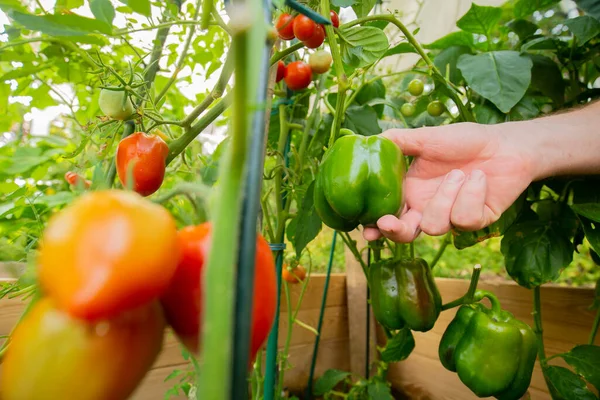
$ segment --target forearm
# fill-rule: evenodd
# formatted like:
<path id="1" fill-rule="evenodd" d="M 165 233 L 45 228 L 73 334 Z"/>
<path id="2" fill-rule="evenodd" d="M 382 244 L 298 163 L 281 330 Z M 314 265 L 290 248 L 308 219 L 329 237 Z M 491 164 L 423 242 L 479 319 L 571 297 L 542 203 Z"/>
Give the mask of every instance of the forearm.
<path id="1" fill-rule="evenodd" d="M 508 123 L 496 126 L 512 137 L 519 143 L 522 150 L 527 152 L 533 163 L 533 180 L 538 180 L 552 176 L 563 175 L 573 175 L 600 174 L 600 101 L 596 103 L 571 111 L 529 121 Z"/>

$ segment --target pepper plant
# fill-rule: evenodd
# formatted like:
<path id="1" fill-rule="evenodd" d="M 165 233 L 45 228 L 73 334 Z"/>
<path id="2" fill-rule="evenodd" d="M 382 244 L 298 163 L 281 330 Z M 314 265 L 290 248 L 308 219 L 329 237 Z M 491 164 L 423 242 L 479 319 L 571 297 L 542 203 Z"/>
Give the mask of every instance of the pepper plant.
<path id="1" fill-rule="evenodd" d="M 210 220 L 214 227 L 203 287 L 206 307 L 198 339 L 204 344 L 201 360 L 186 351 L 193 372 L 172 374 L 182 380 L 168 393 L 219 399 L 245 395 L 247 377 L 253 398 L 282 398 L 293 323 L 319 335 L 319 330 L 297 319 L 301 301 L 288 312 L 288 330 L 282 351 L 277 352 L 278 304 L 272 304 L 275 320 L 264 360 L 260 353 L 253 364 L 248 356 L 250 308 L 254 270 L 256 219 L 277 260 L 275 275 L 282 277 L 284 252 L 296 265 L 325 224 L 332 227 L 361 264 L 369 280 L 374 313 L 388 337 L 373 377 L 354 379 L 344 371 L 328 371 L 307 393 L 332 398 L 391 398 L 391 389 L 385 378 L 390 363 L 406 360 L 415 346 L 411 330 L 429 331 L 442 311 L 461 306 L 440 347 L 441 364 L 450 369 L 476 394 L 508 399 L 520 397 L 528 388 L 535 349 L 553 398 L 598 398 L 586 386 L 586 381 L 598 389 L 598 347 L 593 345 L 600 320 L 599 311 L 588 342 L 567 353 L 545 356 L 539 286 L 556 280 L 585 239 L 596 262 L 600 245 L 595 224 L 600 223 L 598 182 L 593 178 L 550 179 L 532 184 L 496 223 L 478 232 L 453 231 L 431 260 L 418 259 L 413 247 L 382 240 L 370 243 L 368 261 L 347 232 L 382 215 L 399 211 L 404 164 L 409 164 L 387 140 L 374 136 L 389 128 L 413 128 L 463 122 L 489 124 L 534 118 L 545 113 L 584 104 L 599 97 L 600 15 L 593 1 L 582 0 L 568 17 L 556 1 L 513 0 L 500 7 L 474 6 L 457 21 L 458 30 L 427 45 L 415 39 L 417 28 L 372 0 L 274 1 L 231 2 L 231 9 L 212 1 L 57 1 L 53 9 L 45 9 L 43 2 L 0 1 L 0 8 L 9 18 L 0 48 L 2 131 L 0 154 L 0 259 L 29 262 L 19 281 L 2 287 L 1 295 L 40 297 L 36 279 L 38 246 L 49 217 L 84 194 L 114 187 L 135 191 L 168 209 L 180 228 Z M 532 329 L 502 310 L 493 294 L 477 291 L 480 268 L 474 268 L 469 291 L 460 298 L 442 303 L 433 278 L 435 266 L 450 241 L 463 250 L 491 237 L 501 237 L 508 276 L 533 291 L 535 325 Z M 521 351 L 521 358 L 506 360 L 514 371 L 501 381 L 478 372 L 482 357 L 472 347 L 491 345 L 491 330 L 504 328 L 502 353 Z M 52 123 L 48 136 L 31 135 L 31 122 L 22 117 L 29 111 L 59 104 L 68 116 Z M 405 71 L 383 71 L 385 60 L 403 54 L 417 54 L 415 67 Z M 156 150 L 146 153 L 142 144 L 127 144 L 143 136 L 150 133 Z M 340 7 L 351 7 L 357 18 L 339 21 Z M 187 90 L 201 79 L 209 83 L 205 93 Z M 228 135 L 218 146 L 213 134 L 229 125 Z M 410 297 L 408 286 L 418 286 L 427 296 Z M 289 281 L 277 285 L 290 304 Z M 551 363 L 556 357 L 564 358 L 571 370 Z M 0 355 L 10 354 L 10 341 L 4 342 Z M 301 299 L 310 280 L 310 264 L 308 277 L 302 281 Z M 356 178 L 347 167 L 365 172 Z M 491 298 L 491 310 L 479 302 Z"/>

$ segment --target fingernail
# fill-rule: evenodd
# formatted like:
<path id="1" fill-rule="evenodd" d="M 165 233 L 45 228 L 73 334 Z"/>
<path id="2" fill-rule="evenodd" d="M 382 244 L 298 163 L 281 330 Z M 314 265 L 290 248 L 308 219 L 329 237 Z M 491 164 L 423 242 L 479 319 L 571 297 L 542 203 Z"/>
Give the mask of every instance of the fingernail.
<path id="1" fill-rule="evenodd" d="M 483 171 L 476 169 L 470 172 L 469 180 L 474 181 L 480 180 L 484 178 L 485 177 L 485 173 Z"/>
<path id="2" fill-rule="evenodd" d="M 449 183 L 458 183 L 462 182 L 465 176 L 465 174 L 460 170 L 456 169 L 451 171 L 451 172 L 447 174 L 446 179 Z"/>

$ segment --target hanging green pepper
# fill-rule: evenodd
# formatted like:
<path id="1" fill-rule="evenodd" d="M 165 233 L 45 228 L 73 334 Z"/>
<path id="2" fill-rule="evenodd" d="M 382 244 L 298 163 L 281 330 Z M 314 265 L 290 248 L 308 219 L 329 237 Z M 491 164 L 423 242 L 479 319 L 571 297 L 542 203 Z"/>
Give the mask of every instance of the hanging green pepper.
<path id="1" fill-rule="evenodd" d="M 405 168 L 404 156 L 396 144 L 381 136 L 363 136 L 351 134 L 340 137 L 327 152 L 324 157 L 315 182 L 314 197 L 315 208 L 322 221 L 331 228 L 342 231 L 351 231 L 359 225 L 374 225 L 380 217 L 389 214 L 398 214 L 402 205 L 402 184 Z"/>
<path id="2" fill-rule="evenodd" d="M 374 314 L 379 323 L 385 327 L 392 330 L 400 329 L 406 325 L 412 330 L 425 332 L 433 327 L 441 311 L 441 298 L 430 269 L 425 260 L 421 259 L 397 259 L 395 260 L 387 260 L 373 264 L 369 269 L 369 282 L 371 293 L 371 302 Z"/>
<path id="3" fill-rule="evenodd" d="M 449 325 L 441 340 L 439 348 L 439 357 L 445 368 L 458 374 L 461 381 L 479 397 L 493 396 L 502 400 L 519 400 L 529 388 L 537 353 L 537 341 L 534 333 L 528 325 L 518 320 L 509 312 L 501 309 L 498 299 L 490 292 L 478 291 L 475 295 L 476 299 L 489 298 L 492 304 L 491 310 L 479 302 L 461 306 L 453 320 Z"/>

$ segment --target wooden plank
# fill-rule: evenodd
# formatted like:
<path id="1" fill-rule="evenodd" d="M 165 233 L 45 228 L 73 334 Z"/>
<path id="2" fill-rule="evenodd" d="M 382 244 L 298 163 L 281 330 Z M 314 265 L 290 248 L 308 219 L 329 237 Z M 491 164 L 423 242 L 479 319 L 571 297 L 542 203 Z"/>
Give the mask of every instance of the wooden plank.
<path id="1" fill-rule="evenodd" d="M 358 376 L 364 376 L 367 363 L 367 331 L 365 322 L 367 319 L 367 281 L 359 261 L 357 261 L 351 251 L 346 246 L 345 250 L 346 268 L 346 275 L 348 314 L 348 321 L 350 345 L 350 372 Z M 375 337 L 376 337 L 374 319 L 371 312 L 371 318 L 369 326 L 370 332 L 369 361 L 371 364 L 377 356 Z M 365 248 L 367 244 L 360 231 L 356 230 L 350 233 L 351 238 L 357 242 L 357 246 L 359 250 Z M 365 263 L 367 260 L 367 253 L 366 251 L 361 254 Z"/>
<path id="2" fill-rule="evenodd" d="M 410 397 L 427 399 L 472 400 L 478 399 L 460 381 L 456 374 L 444 369 L 439 361 L 437 352 L 441 336 L 452 319 L 457 309 L 452 309 L 442 313 L 434 328 L 426 333 L 415 333 L 416 348 L 406 361 L 391 365 L 388 377 L 392 384 Z M 550 285 L 542 287 L 542 310 L 545 348 L 548 356 L 570 350 L 575 344 L 586 343 L 594 316 L 593 312 L 587 309 L 593 298 L 593 289 L 569 288 Z M 533 325 L 532 310 L 532 291 L 520 287 L 512 282 L 480 282 L 479 289 L 490 290 L 498 296 L 503 307 L 528 324 Z M 437 279 L 438 286 L 445 303 L 461 296 L 467 291 L 469 282 L 465 280 L 447 279 Z M 534 373 L 529 391 L 532 399 L 550 399 L 538 362 Z"/>
<path id="3" fill-rule="evenodd" d="M 333 274 L 331 278 L 325 312 L 315 376 L 319 376 L 330 367 L 349 371 L 348 309 L 346 303 L 346 278 L 344 274 Z M 164 398 L 164 393 L 178 381 L 163 381 L 174 369 L 186 370 L 187 364 L 181 354 L 180 346 L 171 330 L 167 330 L 162 352 L 138 389 L 131 398 L 135 400 L 160 400 Z M 314 333 L 294 323 L 291 333 L 290 348 L 288 361 L 290 368 L 285 373 L 285 387 L 297 391 L 304 389 L 307 383 L 315 338 Z M 316 328 L 325 279 L 324 274 L 313 274 L 304 296 L 302 306 L 297 317 L 301 321 Z M 15 325 L 26 304 L 18 299 L 2 299 L 0 303 L 0 335 L 8 335 Z M 282 348 L 286 341 L 288 322 L 287 304 L 284 296 L 280 321 L 280 332 L 279 343 Z M 291 304 L 295 307 L 299 298 L 301 285 L 289 285 Z"/>

